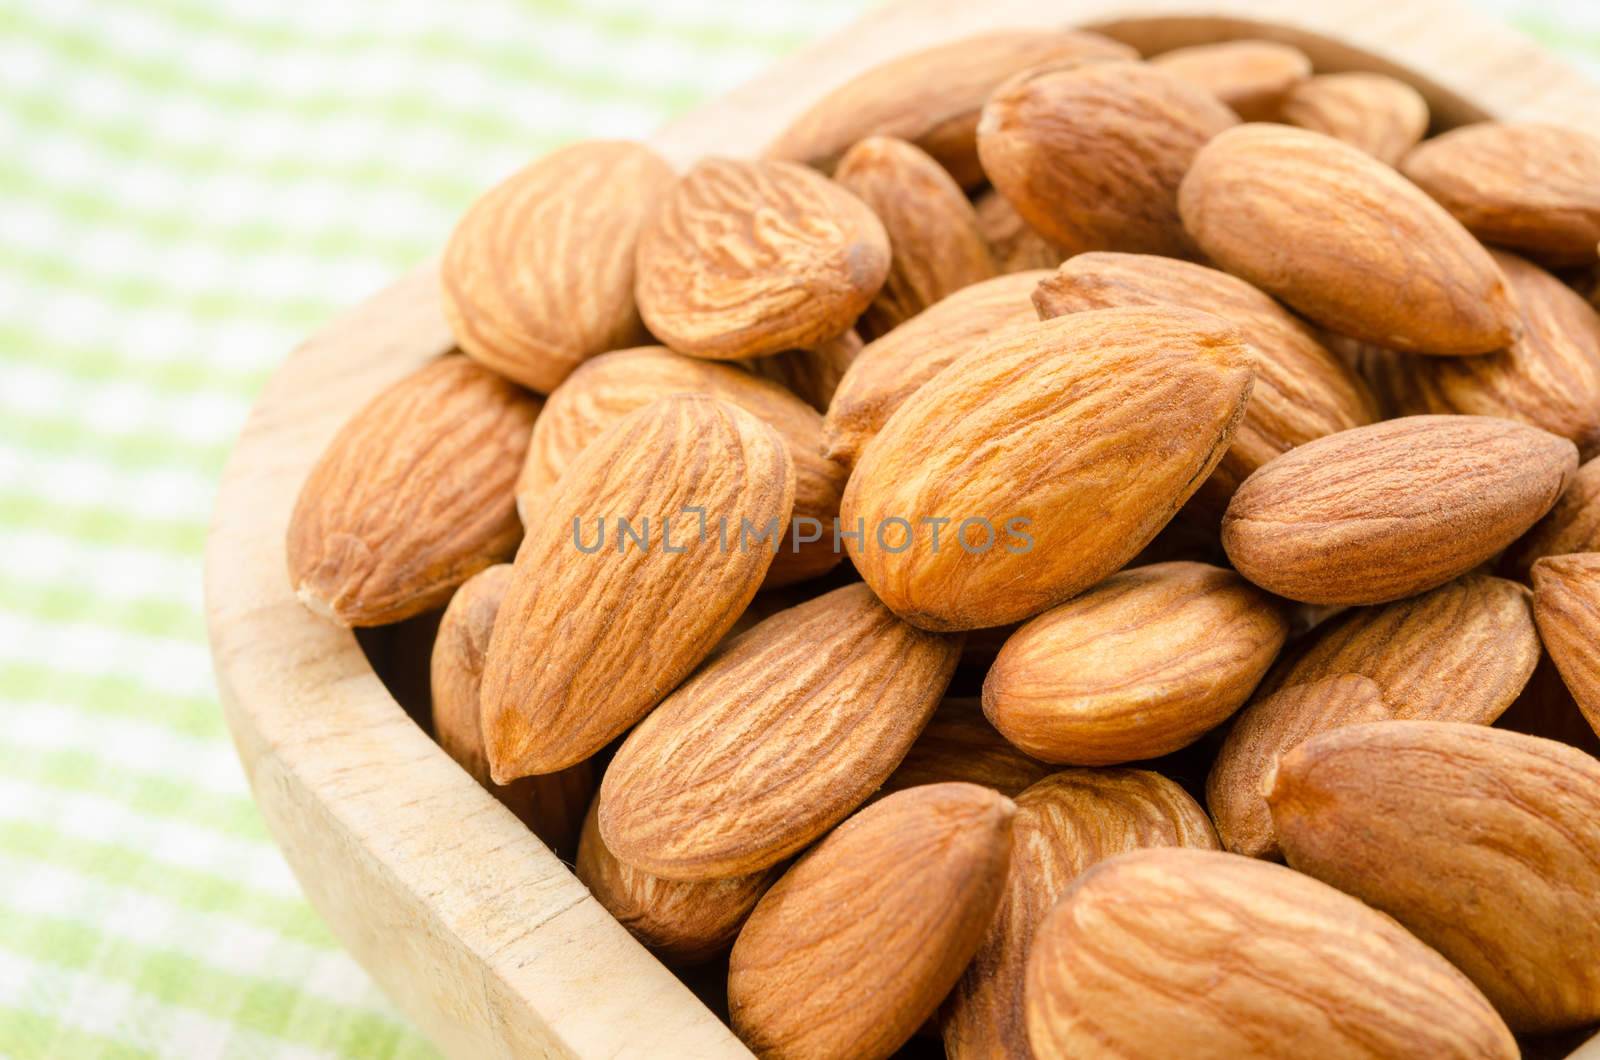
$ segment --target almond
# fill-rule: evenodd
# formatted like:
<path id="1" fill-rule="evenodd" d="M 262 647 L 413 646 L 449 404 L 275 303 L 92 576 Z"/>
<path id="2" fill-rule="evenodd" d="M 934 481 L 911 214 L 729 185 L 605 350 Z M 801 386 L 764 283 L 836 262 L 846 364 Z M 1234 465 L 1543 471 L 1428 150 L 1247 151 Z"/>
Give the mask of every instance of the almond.
<path id="1" fill-rule="evenodd" d="M 1592 264 L 1600 237 L 1600 139 L 1556 124 L 1490 122 L 1458 128 L 1421 144 L 1405 157 L 1400 169 L 1483 241 L 1517 250 L 1550 266 Z"/>
<path id="2" fill-rule="evenodd" d="M 740 408 L 703 396 L 679 394 L 626 415 L 584 451 L 567 471 L 517 555 L 513 578 L 496 622 L 484 670 L 482 707 L 487 748 L 495 782 L 559 770 L 589 757 L 644 716 L 711 651 L 752 598 L 772 561 L 772 552 L 746 537 L 744 527 L 786 526 L 793 504 L 795 471 L 785 445 L 773 429 Z M 623 532 L 624 519 L 636 536 Z"/>
<path id="3" fill-rule="evenodd" d="M 549 399 L 535 426 L 516 488 L 517 506 L 529 526 L 545 509 L 564 473 L 587 447 L 628 414 L 663 397 L 679 393 L 701 393 L 735 405 L 771 426 L 784 440 L 795 469 L 794 518 L 817 524 L 786 528 L 786 539 L 773 560 L 764 584 L 772 588 L 817 576 L 833 568 L 842 556 L 833 546 L 831 532 L 848 472 L 823 454 L 822 417 L 787 389 L 737 366 L 682 356 L 662 347 L 642 347 L 600 355 L 581 367 Z M 816 532 L 816 541 L 801 541 Z"/>
<path id="4" fill-rule="evenodd" d="M 511 564 L 498 564 L 477 573 L 456 591 L 444 613 L 431 652 L 431 696 L 434 733 L 442 749 L 516 815 L 559 856 L 569 859 L 576 849 L 583 813 L 595 790 L 594 766 L 586 761 L 556 773 L 519 779 L 503 786 L 493 783 L 482 734 L 480 695 L 484 663 L 496 616 L 513 577 Z"/>
<path id="5" fill-rule="evenodd" d="M 1157 757 L 1184 747 L 1231 716 L 1246 700 L 1267 671 L 1287 637 L 1289 624 L 1273 600 L 1233 572 L 1200 563 L 1172 562 L 1126 570 L 1024 624 L 1006 643 L 983 685 L 984 713 L 1001 733 L 1026 752 L 1047 761 L 1084 765 L 1106 765 Z"/>
<path id="6" fill-rule="evenodd" d="M 1600 735 L 1600 653 L 1596 647 L 1600 642 L 1600 553 L 1589 552 L 1542 558 L 1533 565 L 1532 574 L 1535 589 L 1534 612 L 1543 640 L 1565 683 L 1594 731 Z"/>
<path id="7" fill-rule="evenodd" d="M 1246 121 L 1267 121 L 1276 117 L 1287 94 L 1312 76 L 1311 60 L 1297 48 L 1270 41 L 1245 39 L 1183 47 L 1154 56 L 1149 60 L 1152 66 L 1173 74 L 1213 94 Z"/>
<path id="8" fill-rule="evenodd" d="M 1340 333 L 1390 348 L 1440 355 L 1483 354 L 1507 347 L 1518 332 L 1517 314 L 1504 278 L 1486 250 L 1452 217 L 1399 174 L 1357 148 L 1319 133 L 1279 125 L 1255 124 L 1227 131 L 1203 147 L 1184 179 L 1178 199 L 1185 229 L 1217 265 L 1272 294 L 1318 323 Z"/>
<path id="9" fill-rule="evenodd" d="M 1351 724 L 1389 720 L 1394 717 L 1377 683 L 1354 672 L 1304 684 L 1295 684 L 1255 702 L 1238 715 L 1217 757 L 1206 783 L 1206 801 L 1223 844 L 1231 852 L 1252 857 L 1281 858 L 1261 782 L 1274 773 L 1280 755 L 1313 735 Z"/>
<path id="10" fill-rule="evenodd" d="M 889 1056 L 935 1011 L 977 949 L 1003 891 L 1010 853 L 1014 803 L 990 789 L 964 784 L 937 784 L 902 791 L 870 806 L 845 823 L 793 867 L 763 898 L 742 930 L 732 952 L 728 985 L 731 1022 L 736 1034 L 760 1056 L 880 1060 Z"/>
<path id="11" fill-rule="evenodd" d="M 843 157 L 834 175 L 838 183 L 866 203 L 885 225 L 891 250 L 891 264 L 886 281 L 864 316 L 863 325 L 869 338 L 882 335 L 951 293 L 997 274 L 978 226 L 975 211 L 960 187 L 932 157 L 912 144 L 889 137 L 870 137 L 855 144 Z"/>
<path id="12" fill-rule="evenodd" d="M 574 871 L 600 904 L 639 941 L 667 962 L 682 965 L 702 964 L 728 949 L 762 894 L 776 877 L 775 869 L 721 880 L 692 882 L 665 880 L 633 868 L 617 860 L 606 847 L 597 826 L 597 800 L 585 817 Z"/>
<path id="13" fill-rule="evenodd" d="M 666 878 L 695 880 L 744 875 L 766 868 L 803 849 L 859 806 L 891 775 L 935 710 L 949 682 L 960 652 L 959 639 L 925 633 L 899 620 L 858 582 L 777 614 L 725 646 L 630 734 L 605 774 L 600 801 L 600 824 L 608 847 L 625 863 Z"/>
<path id="14" fill-rule="evenodd" d="M 1024 1003 L 1024 981 L 1029 950 L 1037 927 L 1069 885 L 1091 865 L 1124 852 L 1148 847 L 1185 846 L 1216 850 L 1217 837 L 1203 811 L 1180 786 L 1157 774 L 1139 769 L 1065 770 L 1041 780 L 1016 798 L 1012 853 L 1005 893 L 980 947 L 947 1004 L 942 1030 L 947 1054 L 954 1060 L 976 1057 L 1013 1057 L 1030 1060 Z"/>
<path id="15" fill-rule="evenodd" d="M 1462 969 L 1477 984 L 1514 1029 L 1536 1033 L 1573 1028 L 1600 1019 L 1600 874 L 1600 762 L 1561 743 L 1478 726 L 1423 722 L 1393 722 L 1345 728 L 1313 738 L 1282 757 L 1269 798 L 1276 829 L 1290 864 L 1388 913 Z"/>
<path id="16" fill-rule="evenodd" d="M 1127 306 L 1174 305 L 1213 313 L 1237 325 L 1249 346 L 1256 377 L 1250 400 L 1230 448 L 1197 496 L 1197 503 L 1219 513 L 1245 478 L 1274 457 L 1312 439 L 1375 421 L 1376 404 L 1357 374 L 1321 344 L 1311 330 L 1271 298 L 1245 282 L 1220 271 L 1187 262 L 1148 255 L 1089 253 L 1074 257 L 1040 283 L 1032 298 L 1043 320 L 1086 310 Z"/>
<path id="17" fill-rule="evenodd" d="M 1002 195 L 990 188 L 975 201 L 976 222 L 999 272 L 1005 274 L 1037 269 L 1054 269 L 1066 258 L 1065 253 L 1028 225 Z"/>
<path id="18" fill-rule="evenodd" d="M 538 399 L 463 356 L 446 356 L 417 370 L 372 400 L 345 424 L 313 467 L 301 490 L 288 526 L 286 548 L 290 583 L 306 607 L 342 626 L 383 626 L 444 605 L 456 587 L 481 569 L 510 557 L 521 537 L 512 492 L 517 467 L 540 407 Z"/>
<path id="19" fill-rule="evenodd" d="M 1250 357 L 1237 329 L 1216 317 L 1171 307 L 1090 311 L 1007 331 L 945 369 L 902 404 L 860 457 L 840 507 L 845 529 L 862 533 L 844 541 L 857 569 L 882 600 L 911 623 L 939 631 L 997 626 L 1029 617 L 1077 594 L 1122 567 L 1152 539 L 1214 467 L 1230 443 L 1251 389 Z"/>
<path id="20" fill-rule="evenodd" d="M 1089 1057 L 1180 1056 L 1194 1060 L 1355 1056 L 1367 1057 L 1516 1058 L 1520 1052 L 1511 1034 L 1476 987 L 1456 969 L 1389 919 L 1345 894 L 1281 866 L 1222 853 L 1181 849 L 1141 850 L 1101 863 L 1082 875 L 1044 921 L 1035 938 L 1026 976 L 1028 1038 L 1039 1060 Z"/>
<path id="21" fill-rule="evenodd" d="M 676 177 L 667 163 L 641 144 L 593 141 L 566 146 L 523 169 L 481 197 L 460 220 L 446 247 L 440 268 L 444 313 L 462 350 L 486 366 L 537 391 L 549 393 L 585 358 L 639 341 L 643 331 L 634 299 L 634 253 L 640 229 Z"/>
<path id="22" fill-rule="evenodd" d="M 840 381 L 863 347 L 863 339 L 852 329 L 833 339 L 822 342 L 810 349 L 796 349 L 755 359 L 749 362 L 749 367 L 755 374 L 778 382 L 820 412 L 826 413 Z"/>
<path id="23" fill-rule="evenodd" d="M 1349 143 L 1388 165 L 1396 165 L 1406 153 L 1420 141 L 1426 132 L 1431 117 L 1426 100 L 1410 85 L 1380 73 L 1348 72 L 1315 76 L 1293 87 L 1281 107 L 1278 120 Z"/>
<path id="24" fill-rule="evenodd" d="M 699 163 L 673 187 L 638 238 L 636 296 L 641 314 L 654 335 L 679 353 L 721 360 L 750 358 L 822 343 L 846 332 L 882 287 L 890 262 L 888 238 L 878 218 L 859 199 L 814 171 L 789 163 L 710 158 Z"/>
<path id="25" fill-rule="evenodd" d="M 991 32 L 946 43 L 874 66 L 817 101 L 766 149 L 768 157 L 799 161 L 830 171 L 851 145 L 872 135 L 892 136 L 915 143 L 943 165 L 963 187 L 977 186 L 985 181 L 973 140 L 982 104 L 999 84 L 1020 71 L 1045 63 L 1138 58 L 1133 49 L 1097 34 L 1077 31 L 1030 28 Z"/>
<path id="26" fill-rule="evenodd" d="M 970 286 L 945 298 L 895 330 L 864 347 L 841 380 L 825 418 L 824 430 L 829 456 L 852 466 L 861 450 L 906 399 L 956 359 L 986 341 L 991 335 L 1012 324 L 1037 323 L 1038 317 L 1029 295 L 1046 272 L 1030 271 L 1000 277 Z"/>
<path id="27" fill-rule="evenodd" d="M 1049 774 L 1051 767 L 1021 751 L 999 734 L 984 716 L 978 698 L 946 698 L 878 794 L 885 795 L 919 785 L 948 782 L 967 782 L 992 788 L 1012 798 Z"/>
<path id="28" fill-rule="evenodd" d="M 1577 469 L 1577 455 L 1571 442 L 1533 427 L 1506 420 L 1474 416 L 1414 416 L 1344 431 L 1306 444 L 1269 462 L 1241 485 L 1223 518 L 1223 545 L 1236 568 L 1257 585 L 1290 599 L 1319 604 L 1373 604 L 1399 599 L 1435 587 L 1487 561 L 1522 534 L 1551 508 Z"/>
<path id="29" fill-rule="evenodd" d="M 1177 194 L 1180 181 L 1200 148 L 1218 133 L 1237 123 L 1237 116 L 1213 96 L 1170 73 L 1139 63 L 1107 62 L 1024 74 L 998 89 L 985 106 L 978 130 L 978 148 L 987 176 L 1028 224 L 1070 254 L 1092 250 L 1119 250 L 1191 257 L 1194 249 L 1178 219 Z"/>
<path id="30" fill-rule="evenodd" d="M 1573 477 L 1568 487 L 1547 515 L 1536 524 L 1507 551 L 1502 566 L 1507 575 L 1527 581 L 1533 563 L 1544 556 L 1600 551 L 1600 457 L 1584 463 Z"/>

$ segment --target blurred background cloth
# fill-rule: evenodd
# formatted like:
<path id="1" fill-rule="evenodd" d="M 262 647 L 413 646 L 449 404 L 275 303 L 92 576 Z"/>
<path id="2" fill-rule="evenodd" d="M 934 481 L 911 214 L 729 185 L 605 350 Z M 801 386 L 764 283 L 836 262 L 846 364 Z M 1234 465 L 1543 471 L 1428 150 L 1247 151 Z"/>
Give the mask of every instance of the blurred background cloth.
<path id="1" fill-rule="evenodd" d="M 216 703 L 201 614 L 200 557 L 216 479 L 253 396 L 286 351 L 328 318 L 435 251 L 475 192 L 554 145 L 581 136 L 636 137 L 870 6 L 867 0 L 462 0 L 454 3 L 347 0 L 0 0 L 0 711 L 0 1056 L 405 1057 L 432 1055 L 309 910 L 253 808 Z M 1485 2 L 1483 6 L 1592 70 L 1600 70 L 1600 4 Z"/>

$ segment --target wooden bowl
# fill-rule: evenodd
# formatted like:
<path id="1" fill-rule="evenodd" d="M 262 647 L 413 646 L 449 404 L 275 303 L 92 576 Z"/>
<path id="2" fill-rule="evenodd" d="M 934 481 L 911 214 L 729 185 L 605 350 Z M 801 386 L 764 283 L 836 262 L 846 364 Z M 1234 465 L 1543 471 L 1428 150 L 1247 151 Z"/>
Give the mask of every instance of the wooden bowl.
<path id="1" fill-rule="evenodd" d="M 429 1037 L 450 1055 L 477 1058 L 517 1055 L 748 1057 L 714 1014 L 605 912 L 563 863 L 448 758 L 387 692 L 353 635 L 319 620 L 296 603 L 285 573 L 284 536 L 291 507 L 309 468 L 339 426 L 382 388 L 453 345 L 439 308 L 433 263 L 427 263 L 312 337 L 289 356 L 257 401 L 224 472 L 206 555 L 207 615 L 221 699 L 258 805 L 309 898 L 344 944 Z M 1367 68 L 1402 77 L 1424 92 L 1441 127 L 1492 116 L 1546 119 L 1600 132 L 1600 89 L 1509 30 L 1448 0 L 1334 0 L 1292 6 L 1268 0 L 904 0 L 785 60 L 758 80 L 667 126 L 650 142 L 678 166 L 709 152 L 753 154 L 807 103 L 852 74 L 896 54 L 998 26 L 1075 24 L 1099 28 L 1148 51 L 1238 37 L 1268 37 L 1298 45 L 1325 71 Z M 1199 5 L 1218 12 L 1214 18 L 1183 17 Z"/>

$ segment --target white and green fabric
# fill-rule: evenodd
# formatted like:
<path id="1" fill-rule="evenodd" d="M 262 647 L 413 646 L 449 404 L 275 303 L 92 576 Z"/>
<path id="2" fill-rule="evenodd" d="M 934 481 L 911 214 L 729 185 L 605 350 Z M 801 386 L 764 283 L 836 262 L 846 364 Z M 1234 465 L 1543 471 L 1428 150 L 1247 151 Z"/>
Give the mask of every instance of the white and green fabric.
<path id="1" fill-rule="evenodd" d="M 855 16 L 870 0 L 413 0 L 0 0 L 0 711 L 0 1057 L 416 1057 L 431 1051 L 341 950 L 304 902 L 255 813 L 217 709 L 200 613 L 200 558 L 216 477 L 255 391 L 294 342 L 437 248 L 474 192 L 549 147 L 578 136 L 642 136 L 668 116 L 751 75 L 780 53 Z M 1490 6 L 1547 43 L 1594 64 L 1600 59 L 1600 7 L 1577 0 L 1567 5 L 1498 3 Z"/>

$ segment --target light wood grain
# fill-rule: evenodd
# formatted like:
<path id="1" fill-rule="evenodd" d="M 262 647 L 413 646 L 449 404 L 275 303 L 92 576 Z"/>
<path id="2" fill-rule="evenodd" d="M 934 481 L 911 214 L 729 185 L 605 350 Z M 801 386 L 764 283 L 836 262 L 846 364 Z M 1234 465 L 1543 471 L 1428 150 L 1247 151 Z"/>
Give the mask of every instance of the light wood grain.
<path id="1" fill-rule="evenodd" d="M 386 693 L 351 635 L 320 621 L 297 605 L 285 575 L 284 536 L 289 510 L 310 466 L 342 421 L 382 387 L 450 347 L 430 261 L 295 349 L 260 396 L 224 473 L 207 550 L 207 614 L 218 680 L 229 724 L 261 810 L 311 900 L 352 953 L 429 1036 L 452 1056 L 689 1056 L 711 1058 L 748 1055 L 710 1011 L 606 914 L 562 863 L 437 748 Z M 1146 51 L 1234 37 L 1265 36 L 1300 45 L 1322 70 L 1371 69 L 1399 75 L 1422 90 L 1445 126 L 1489 114 L 1566 122 L 1600 133 L 1600 89 L 1505 28 L 1448 0 L 1328 0 L 1316 5 L 1263 0 L 911 0 L 878 10 L 838 35 L 785 61 L 762 78 L 664 128 L 651 142 L 680 166 L 706 153 L 754 153 L 809 101 L 866 66 L 909 50 L 1003 25 L 1095 24 Z M 1176 17 L 1204 5 L 1216 18 Z"/>

